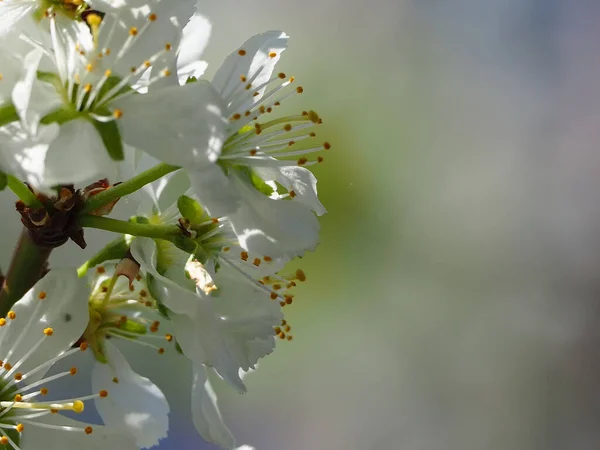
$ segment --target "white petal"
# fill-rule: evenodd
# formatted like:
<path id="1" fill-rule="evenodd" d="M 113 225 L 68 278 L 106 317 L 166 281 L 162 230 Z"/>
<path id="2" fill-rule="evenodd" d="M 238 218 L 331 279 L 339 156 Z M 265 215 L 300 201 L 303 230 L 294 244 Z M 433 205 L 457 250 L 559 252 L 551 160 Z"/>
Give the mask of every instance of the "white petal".
<path id="1" fill-rule="evenodd" d="M 24 61 L 25 71 L 20 81 L 15 84 L 12 95 L 13 103 L 24 127 L 28 132 L 34 135 L 36 134 L 40 120 L 49 113 L 58 108 L 62 102 L 60 96 L 50 84 L 38 81 L 37 76 L 38 69 L 43 53 L 39 48 L 27 54 Z"/>
<path id="2" fill-rule="evenodd" d="M 131 436 L 116 433 L 114 429 L 102 426 L 92 425 L 93 431 L 89 436 L 82 431 L 71 431 L 56 429 L 50 429 L 29 424 L 23 433 L 19 447 L 23 450 L 55 450 L 74 449 L 97 450 L 115 449 L 122 450 L 139 450 Z M 83 428 L 88 427 L 87 423 L 79 422 L 57 414 L 50 414 L 40 418 L 35 419 L 36 422 L 53 426 Z"/>
<path id="3" fill-rule="evenodd" d="M 115 166 L 110 158 L 98 132 L 90 122 L 84 119 L 77 119 L 65 123 L 61 125 L 59 134 L 47 151 L 45 162 L 46 170 L 44 176 L 44 183 L 48 186 L 60 184 L 75 184 L 92 181 L 102 177 L 114 178 Z"/>
<path id="4" fill-rule="evenodd" d="M 192 316 L 196 315 L 196 296 L 194 292 L 191 292 L 184 287 L 160 274 L 156 269 L 157 248 L 155 242 L 149 238 L 136 238 L 133 242 L 130 249 L 132 255 L 142 268 L 152 275 L 154 280 L 150 283 L 153 295 L 168 308 L 177 313 Z"/>
<path id="5" fill-rule="evenodd" d="M 186 356 L 196 363 L 201 363 L 214 368 L 219 374 L 224 379 L 240 392 L 245 392 L 245 387 L 239 375 L 240 369 L 247 371 L 254 368 L 258 360 L 272 351 L 274 347 L 274 327 L 280 323 L 282 316 L 278 302 L 271 300 L 268 293 L 250 283 L 228 266 L 222 266 L 216 276 L 215 282 L 218 288 L 209 296 L 198 294 L 197 301 L 197 314 L 193 317 L 174 314 L 170 316 L 175 328 L 176 338 Z"/>
<path id="6" fill-rule="evenodd" d="M 177 58 L 178 74 L 179 69 L 190 65 L 198 63 L 208 43 L 211 32 L 211 25 L 208 19 L 199 13 L 195 13 L 183 30 L 183 37 L 179 54 Z"/>
<path id="7" fill-rule="evenodd" d="M 99 391 L 104 389 L 108 390 L 108 396 L 104 398 L 99 398 L 95 400 L 96 407 L 105 424 L 113 429 L 125 434 L 130 432 L 135 437 L 136 443 L 140 448 L 151 447 L 158 444 L 159 440 L 167 436 L 169 405 L 164 395 L 157 386 L 148 379 L 139 375 L 133 371 L 120 351 L 111 342 L 106 342 L 108 365 L 97 362 L 92 372 L 92 386 L 94 390 Z M 118 382 L 112 381 L 116 377 Z"/>
<path id="8" fill-rule="evenodd" d="M 111 105 L 122 110 L 123 114 L 118 123 L 125 142 L 144 151 L 164 162 L 185 167 L 196 168 L 215 161 L 219 156 L 224 139 L 226 122 L 222 116 L 222 107 L 220 97 L 208 83 L 199 81 L 182 86 L 171 86 L 151 91 L 147 94 L 131 96 L 115 102 Z"/>
<path id="9" fill-rule="evenodd" d="M 293 190 L 296 195 L 291 201 L 302 203 L 315 212 L 319 216 L 325 214 L 326 210 L 319 200 L 317 194 L 317 180 L 310 170 L 300 167 L 290 166 L 284 167 L 257 167 L 254 169 L 261 178 L 265 180 L 272 180 L 276 181 L 289 190 Z"/>
<path id="10" fill-rule="evenodd" d="M 33 10 L 37 5 L 37 0 L 24 0 L 20 1 L 10 1 L 0 2 L 0 36 L 1 36 L 15 30 L 15 28 L 21 20 L 25 18 L 29 14 L 33 12 Z"/>
<path id="11" fill-rule="evenodd" d="M 60 129 L 57 124 L 53 124 L 39 127 L 37 136 L 33 136 L 26 132 L 18 121 L 0 128 L 0 167 L 6 172 L 14 175 L 18 178 L 29 183 L 38 190 L 52 194 L 53 192 L 45 182 L 45 172 L 46 168 L 44 163 L 49 146 L 57 137 Z"/>
<path id="12" fill-rule="evenodd" d="M 235 446 L 235 442 L 231 433 L 223 421 L 221 414 L 218 408 L 216 395 L 208 378 L 206 368 L 201 364 L 194 364 L 194 374 L 191 398 L 192 419 L 195 427 L 205 440 L 215 443 L 226 449 L 233 449 Z"/>
<path id="13" fill-rule="evenodd" d="M 225 97 L 229 96 L 240 84 L 240 76 L 245 75 L 248 80 L 254 79 L 251 86 L 258 86 L 269 80 L 280 55 L 287 47 L 288 36 L 284 32 L 272 30 L 251 37 L 237 50 L 228 56 L 215 75 L 213 81 L 215 88 Z M 258 96 L 254 96 L 254 90 L 247 90 L 247 100 L 235 110 L 246 110 L 255 102 L 260 100 L 265 88 L 261 88 Z M 240 56 L 242 49 L 245 54 Z M 268 56 L 275 53 L 274 57 Z M 254 78 L 258 71 L 261 72 Z"/>
<path id="14" fill-rule="evenodd" d="M 0 331 L 1 344 L 0 349 L 0 359 L 5 362 L 8 360 L 14 366 L 32 348 L 41 340 L 41 344 L 19 367 L 19 372 L 25 373 L 29 370 L 58 355 L 69 349 L 82 335 L 89 321 L 89 313 L 86 301 L 88 293 L 85 280 L 78 278 L 76 270 L 72 268 L 64 268 L 52 270 L 18 301 L 12 308 L 16 315 L 14 320 L 7 319 L 8 323 Z M 54 332 L 52 336 L 45 336 L 43 331 L 47 328 L 52 328 Z M 42 292 L 46 293 L 44 299 L 39 299 Z M 13 356 L 6 358 L 10 350 Z M 44 373 L 38 373 L 35 377 L 41 377 Z M 32 377 L 27 380 L 32 382 Z"/>
<path id="15" fill-rule="evenodd" d="M 12 91 L 19 78 L 23 69 L 23 62 L 12 52 L 8 50 L 8 41 L 4 39 L 0 41 L 0 66 L 2 69 L 2 78 L 0 84 L 0 104 L 11 101 Z"/>
<path id="16" fill-rule="evenodd" d="M 236 213 L 230 215 L 229 218 L 242 247 L 251 252 L 276 258 L 301 256 L 306 250 L 314 250 L 319 241 L 320 224 L 314 214 L 302 204 L 287 200 L 278 200 L 272 199 L 259 192 L 252 186 L 237 177 L 232 177 L 243 199 L 240 207 Z"/>
<path id="17" fill-rule="evenodd" d="M 195 170 L 189 170 L 188 173 L 193 191 L 197 196 L 201 204 L 208 209 L 213 217 L 222 217 L 234 213 L 239 208 L 241 197 L 230 181 L 229 177 L 224 173 L 220 166 L 214 164 Z"/>

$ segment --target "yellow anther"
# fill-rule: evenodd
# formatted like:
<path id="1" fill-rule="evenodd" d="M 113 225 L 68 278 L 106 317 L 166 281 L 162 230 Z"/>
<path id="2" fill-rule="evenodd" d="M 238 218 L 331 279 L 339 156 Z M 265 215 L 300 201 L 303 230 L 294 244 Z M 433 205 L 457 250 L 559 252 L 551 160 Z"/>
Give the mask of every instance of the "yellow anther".
<path id="1" fill-rule="evenodd" d="M 244 261 L 247 261 L 249 256 L 248 253 L 249 252 L 243 251 L 240 254 L 240 259 Z"/>
<path id="2" fill-rule="evenodd" d="M 69 371 L 70 375 L 73 376 L 77 374 L 77 369 L 76 367 L 72 367 Z"/>
<path id="3" fill-rule="evenodd" d="M 323 157 L 319 156 L 317 158 L 317 162 L 320 163 L 322 163 L 324 159 Z"/>
<path id="4" fill-rule="evenodd" d="M 97 273 L 99 274 L 103 274 L 107 271 L 106 270 L 103 266 L 98 266 L 96 270 Z"/>
<path id="5" fill-rule="evenodd" d="M 98 14 L 92 13 L 88 15 L 87 14 L 86 21 L 91 27 L 96 27 L 100 25 L 102 21 L 102 19 Z"/>
<path id="6" fill-rule="evenodd" d="M 261 259 L 259 258 L 254 258 L 253 263 L 253 265 L 257 266 L 258 267 L 259 267 L 261 263 Z"/>
<path id="7" fill-rule="evenodd" d="M 144 66 L 147 68 L 151 67 L 152 64 L 151 61 L 147 60 L 145 61 L 144 62 Z"/>
<path id="8" fill-rule="evenodd" d="M 86 66 L 86 71 L 88 72 L 92 72 L 94 68 L 93 65 L 94 64 L 88 63 Z"/>
<path id="9" fill-rule="evenodd" d="M 293 336 L 289 335 L 285 338 L 289 341 L 292 341 L 293 340 Z"/>
<path id="10" fill-rule="evenodd" d="M 170 43 L 166 43 L 168 44 L 165 44 L 165 50 L 167 51 L 171 51 L 172 49 L 172 45 Z"/>
<path id="11" fill-rule="evenodd" d="M 303 157 L 299 159 L 298 158 L 297 165 L 300 166 L 304 165 L 308 162 L 307 158 Z"/>
<path id="12" fill-rule="evenodd" d="M 0 327 L 2 327 L 6 325 L 6 319 L 2 318 L 0 318 Z"/>
<path id="13" fill-rule="evenodd" d="M 17 394 L 16 396 L 15 394 L 14 401 L 17 402 L 22 402 L 23 398 L 21 394 Z"/>
<path id="14" fill-rule="evenodd" d="M 110 77 L 112 73 L 113 72 L 109 69 L 105 70 L 105 74 L 104 72 L 105 77 Z"/>
<path id="15" fill-rule="evenodd" d="M 268 256 L 264 256 L 263 259 L 266 262 L 270 262 L 272 261 L 272 257 Z"/>
<path id="16" fill-rule="evenodd" d="M 228 252 L 230 249 L 230 247 L 223 247 L 223 251 L 226 252 Z"/>
<path id="17" fill-rule="evenodd" d="M 243 56 L 245 56 L 246 55 L 246 51 L 243 49 L 241 49 L 238 51 L 238 55 Z"/>
<path id="18" fill-rule="evenodd" d="M 48 394 L 48 389 L 46 388 L 41 388 L 40 390 L 40 394 L 44 396 Z"/>
<path id="19" fill-rule="evenodd" d="M 53 329 L 54 328 L 49 327 L 45 329 L 43 330 L 45 331 L 43 331 L 46 336 L 52 336 L 54 332 Z"/>
<path id="20" fill-rule="evenodd" d="M 284 79 L 286 78 L 286 74 L 282 72 L 281 71 L 278 75 L 278 76 L 280 79 Z"/>
<path id="21" fill-rule="evenodd" d="M 284 128 L 284 130 L 289 132 L 290 131 L 292 130 L 292 125 L 288 123 L 289 124 L 285 124 L 283 128 Z"/>
<path id="22" fill-rule="evenodd" d="M 24 425 L 20 423 L 15 427 L 15 428 L 17 432 L 22 433 L 24 429 Z"/>
<path id="23" fill-rule="evenodd" d="M 132 36 L 136 36 L 138 34 L 138 30 L 137 27 L 131 27 L 129 30 L 129 34 Z"/>
<path id="24" fill-rule="evenodd" d="M 278 54 L 274 52 L 270 52 L 269 55 L 270 58 L 275 58 L 277 55 Z"/>
<path id="25" fill-rule="evenodd" d="M 41 300 L 44 300 L 47 296 L 46 292 L 42 291 L 38 294 L 38 298 Z"/>
<path id="26" fill-rule="evenodd" d="M 290 190 L 289 192 L 289 196 L 292 198 L 296 197 L 296 194 L 294 190 Z"/>
<path id="27" fill-rule="evenodd" d="M 331 148 L 331 144 L 329 142 L 325 142 L 323 145 L 323 146 L 325 150 L 329 150 Z"/>
<path id="28" fill-rule="evenodd" d="M 12 365 L 8 362 L 7 361 L 4 365 L 4 369 L 7 371 L 10 371 L 12 369 Z"/>
<path id="29" fill-rule="evenodd" d="M 117 108 L 113 112 L 113 116 L 115 119 L 119 119 L 121 118 L 123 114 L 122 110 Z"/>
<path id="30" fill-rule="evenodd" d="M 106 398 L 108 395 L 108 391 L 104 390 L 102 390 L 99 392 L 99 396 L 102 398 Z"/>
<path id="31" fill-rule="evenodd" d="M 156 21 L 157 19 L 157 15 L 155 13 L 151 13 L 148 17 L 148 20 L 152 22 Z"/>
<path id="32" fill-rule="evenodd" d="M 278 296 L 275 292 L 271 292 L 270 294 L 270 298 L 273 300 L 277 299 L 278 297 Z"/>
<path id="33" fill-rule="evenodd" d="M 161 347 L 161 348 L 158 349 L 158 353 L 160 354 L 164 354 L 165 350 L 165 349 Z"/>
<path id="34" fill-rule="evenodd" d="M 14 379 L 17 381 L 21 381 L 23 377 L 23 374 L 19 372 L 14 375 Z"/>
<path id="35" fill-rule="evenodd" d="M 73 402 L 72 409 L 73 411 L 77 413 L 79 413 L 83 412 L 84 408 L 84 403 L 80 400 L 76 400 Z"/>
<path id="36" fill-rule="evenodd" d="M 84 85 L 83 90 L 87 93 L 89 93 L 92 89 L 92 85 L 89 83 L 88 83 Z"/>
<path id="37" fill-rule="evenodd" d="M 167 334 L 166 333 L 165 338 L 168 342 L 171 342 L 173 340 L 173 336 L 171 334 Z"/>
<path id="38" fill-rule="evenodd" d="M 7 317 L 12 320 L 14 320 L 16 317 L 16 313 L 14 311 L 10 311 L 7 313 Z"/>
<path id="39" fill-rule="evenodd" d="M 113 383 L 117 384 L 119 383 L 119 379 L 116 377 L 115 376 L 112 380 Z"/>
<path id="40" fill-rule="evenodd" d="M 298 94 L 302 94 L 303 92 L 303 88 L 302 86 L 298 86 L 296 89 L 296 91 Z"/>
<path id="41" fill-rule="evenodd" d="M 231 120 L 239 120 L 241 117 L 242 116 L 238 113 L 235 113 L 231 118 Z"/>
<path id="42" fill-rule="evenodd" d="M 88 435 L 92 434 L 93 430 L 94 429 L 90 426 L 86 427 L 84 431 Z"/>
<path id="43" fill-rule="evenodd" d="M 240 81 L 243 83 L 247 81 L 247 77 L 244 75 L 240 75 Z"/>
<path id="44" fill-rule="evenodd" d="M 163 76 L 167 77 L 171 75 L 171 71 L 167 69 L 164 69 L 162 73 L 163 75 Z"/>
<path id="45" fill-rule="evenodd" d="M 87 341 L 86 343 L 85 341 L 81 343 L 79 347 L 81 351 L 86 351 L 88 347 Z"/>
<path id="46" fill-rule="evenodd" d="M 2 436 L 0 439 L 0 444 L 7 446 L 9 444 L 9 440 L 7 436 Z"/>

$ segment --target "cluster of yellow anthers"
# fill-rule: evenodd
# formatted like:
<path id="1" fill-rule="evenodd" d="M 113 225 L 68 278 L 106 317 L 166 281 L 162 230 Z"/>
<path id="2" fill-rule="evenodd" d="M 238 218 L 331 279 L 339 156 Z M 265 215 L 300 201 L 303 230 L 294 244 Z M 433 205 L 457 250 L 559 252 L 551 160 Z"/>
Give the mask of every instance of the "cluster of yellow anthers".
<path id="1" fill-rule="evenodd" d="M 95 342 L 108 336 L 128 340 L 135 343 L 155 349 L 160 354 L 164 354 L 166 350 L 163 346 L 153 345 L 156 339 L 165 340 L 170 343 L 174 340 L 171 334 L 158 335 L 160 324 L 160 320 L 153 320 L 148 317 L 155 314 L 155 301 L 144 286 L 140 287 L 136 286 L 137 282 L 143 284 L 143 277 L 138 273 L 130 283 L 123 283 L 119 289 L 115 289 L 116 277 L 108 283 L 102 283 L 97 292 L 93 292 L 90 301 L 90 308 L 100 313 L 91 315 L 101 321 L 93 327 L 95 333 L 101 333 L 102 335 L 89 336 L 89 340 Z M 145 331 L 137 334 L 127 330 L 126 324 L 135 324 Z M 97 276 L 105 275 L 106 271 L 105 266 L 97 266 L 96 271 Z M 124 314 L 125 308 L 131 311 L 143 312 L 141 314 L 136 314 L 135 317 Z M 135 308 L 136 304 L 143 309 Z M 147 330 L 152 334 L 145 334 Z"/>
<path id="2" fill-rule="evenodd" d="M 323 162 L 324 158 L 320 155 L 313 161 L 309 161 L 306 155 L 330 149 L 332 144 L 325 142 L 319 146 L 309 148 L 297 149 L 296 144 L 305 139 L 317 137 L 315 131 L 305 132 L 301 131 L 322 124 L 322 120 L 314 110 L 304 111 L 300 114 L 283 117 L 263 122 L 258 122 L 259 118 L 274 111 L 287 98 L 295 94 L 303 94 L 304 88 L 298 85 L 293 91 L 281 96 L 275 96 L 278 92 L 296 81 L 294 76 L 288 78 L 282 71 L 261 84 L 255 85 L 253 83 L 265 67 L 264 65 L 250 77 L 247 73 L 239 75 L 240 85 L 231 92 L 223 94 L 228 106 L 229 120 L 233 127 L 230 133 L 230 137 L 225 145 L 221 159 L 235 159 L 247 157 L 253 157 L 258 154 L 276 158 L 300 156 L 296 161 L 297 166 L 304 166 Z M 258 96 L 264 91 L 262 98 L 248 109 L 243 109 L 248 107 L 248 91 L 252 91 L 252 97 Z M 239 57 L 245 57 L 248 53 L 241 48 L 238 52 Z M 268 57 L 273 58 L 277 57 L 277 53 L 271 52 Z M 252 121 L 254 126 L 248 126 Z"/>
<path id="3" fill-rule="evenodd" d="M 16 430 L 20 435 L 24 431 L 26 424 L 37 425 L 35 418 L 48 414 L 55 414 L 61 411 L 72 411 L 80 414 L 84 409 L 84 402 L 96 398 L 104 398 L 108 396 L 108 391 L 102 390 L 96 394 L 63 400 L 58 400 L 50 402 L 36 401 L 36 397 L 48 395 L 49 390 L 48 383 L 69 376 L 75 376 L 78 371 L 76 367 L 72 367 L 68 370 L 49 376 L 43 376 L 39 380 L 28 382 L 29 378 L 46 370 L 56 362 L 69 356 L 76 352 L 86 351 L 88 347 L 85 342 L 58 355 L 27 371 L 18 371 L 46 340 L 54 335 L 53 327 L 47 327 L 42 330 L 42 335 L 38 341 L 21 355 L 16 355 L 25 337 L 30 336 L 39 310 L 42 304 L 48 297 L 46 292 L 42 291 L 37 296 L 38 301 L 32 314 L 26 319 L 26 324 L 18 323 L 17 312 L 9 311 L 5 318 L 0 318 L 0 348 L 3 356 L 0 362 L 0 434 L 0 445 L 9 445 L 18 450 L 18 445 L 7 435 L 6 430 Z M 94 430 L 90 425 L 83 428 L 44 424 L 45 427 L 71 431 L 81 431 L 90 435 Z M 14 326 L 20 327 L 16 337 L 11 343 L 4 343 L 7 332 Z M 9 347 L 7 352 L 2 349 Z"/>

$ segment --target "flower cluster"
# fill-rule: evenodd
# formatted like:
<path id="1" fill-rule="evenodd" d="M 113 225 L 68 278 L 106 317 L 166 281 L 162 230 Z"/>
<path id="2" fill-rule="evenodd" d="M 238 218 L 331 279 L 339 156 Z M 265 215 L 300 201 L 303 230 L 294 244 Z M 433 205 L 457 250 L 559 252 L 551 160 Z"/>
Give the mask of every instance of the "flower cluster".
<path id="1" fill-rule="evenodd" d="M 135 373 L 122 350 L 122 341 L 136 344 L 151 359 L 171 351 L 191 361 L 189 388 L 192 420 L 201 436 L 229 450 L 237 445 L 221 417 L 212 383 L 222 379 L 238 392 L 245 392 L 244 375 L 257 367 L 259 360 L 273 351 L 277 341 L 292 341 L 291 328 L 282 311 L 294 302 L 294 288 L 307 279 L 294 260 L 317 247 L 320 227 L 317 217 L 327 212 L 317 197 L 316 178 L 308 167 L 321 162 L 330 144 L 316 138 L 322 120 L 313 109 L 288 115 L 278 113 L 284 101 L 305 91 L 294 79 L 274 67 L 287 47 L 288 36 L 279 30 L 257 34 L 224 59 L 211 81 L 202 76 L 207 65 L 201 58 L 211 27 L 193 0 L 0 0 L 0 186 L 9 188 L 18 196 L 17 208 L 25 228 L 0 293 L 0 407 L 0 443 L 16 449 L 63 448 L 72 441 L 75 448 L 150 448 L 168 435 L 170 402 L 147 374 Z M 72 240 L 85 249 L 85 227 L 117 232 L 118 237 L 77 269 L 47 267 L 51 250 Z M 77 374 L 76 366 L 62 372 L 56 362 L 66 360 L 92 362 L 91 395 L 52 400 L 51 383 Z M 119 199 L 126 196 L 137 204 L 137 214 L 128 221 L 108 217 Z M 70 419 L 65 411 L 80 413 L 86 403 L 95 408 L 103 424 L 92 425 Z"/>

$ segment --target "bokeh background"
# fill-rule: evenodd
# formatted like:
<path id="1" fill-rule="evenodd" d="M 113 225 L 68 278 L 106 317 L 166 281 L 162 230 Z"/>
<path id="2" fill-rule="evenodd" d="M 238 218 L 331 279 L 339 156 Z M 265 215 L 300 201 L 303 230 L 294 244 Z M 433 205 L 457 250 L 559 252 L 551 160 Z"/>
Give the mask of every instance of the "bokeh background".
<path id="1" fill-rule="evenodd" d="M 309 278 L 298 290 L 295 303 L 286 310 L 295 341 L 282 343 L 247 379 L 248 393 L 240 397 L 222 384 L 217 386 L 222 412 L 239 441 L 262 450 L 363 450 L 600 449 L 600 148 L 600 55 L 600 3 L 594 0 L 566 2 L 555 0 L 381 0 L 359 1 L 327 0 L 237 2 L 222 0 L 201 5 L 213 25 L 211 41 L 205 53 L 210 77 L 226 55 L 255 33 L 280 28 L 292 36 L 289 50 L 283 56 L 280 69 L 296 76 L 306 93 L 286 103 L 293 110 L 315 109 L 326 121 L 320 135 L 334 146 L 317 169 L 320 196 L 330 212 L 322 218 L 322 244 L 299 263 Z M 197 437 L 189 420 L 188 368 L 182 358 L 167 354 L 164 359 L 138 358 L 132 365 L 142 373 L 156 377 L 157 383 L 172 398 L 172 432 L 159 449 L 216 449 Z M 7 211 L 3 227 L 3 268 L 18 224 Z M 78 264 L 82 255 L 72 245 L 55 252 L 53 264 Z M 5 210 L 10 212 L 10 193 L 2 193 Z"/>

